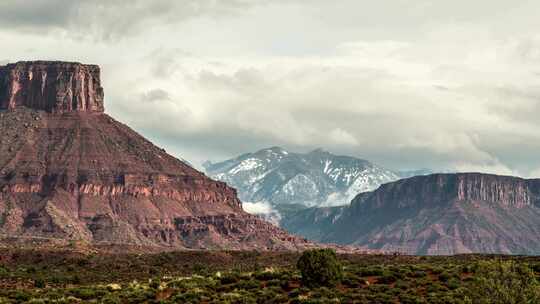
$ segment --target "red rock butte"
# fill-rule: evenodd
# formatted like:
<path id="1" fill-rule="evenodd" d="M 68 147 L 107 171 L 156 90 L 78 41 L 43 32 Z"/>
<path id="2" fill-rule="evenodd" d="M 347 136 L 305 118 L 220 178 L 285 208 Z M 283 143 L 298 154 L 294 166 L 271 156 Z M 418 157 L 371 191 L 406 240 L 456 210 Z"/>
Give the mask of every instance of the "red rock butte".
<path id="1" fill-rule="evenodd" d="M 25 237 L 61 240 L 82 240 L 90 243 L 129 244 L 183 248 L 271 249 L 300 249 L 311 244 L 243 211 L 235 190 L 224 183 L 212 180 L 155 145 L 128 127 L 104 113 L 104 95 L 100 80 L 99 66 L 76 63 L 37 61 L 11 64 L 0 67 L 0 125 L 2 132 L 0 140 L 0 237 Z"/>
<path id="2" fill-rule="evenodd" d="M 21 106 L 42 110 L 53 113 L 59 113 L 76 111 L 99 112 L 104 112 L 104 94 L 100 79 L 100 68 L 96 65 L 86 65 L 79 63 L 73 63 L 49 61 L 37 61 L 33 62 L 20 62 L 0 67 L 0 109 L 14 109 Z"/>

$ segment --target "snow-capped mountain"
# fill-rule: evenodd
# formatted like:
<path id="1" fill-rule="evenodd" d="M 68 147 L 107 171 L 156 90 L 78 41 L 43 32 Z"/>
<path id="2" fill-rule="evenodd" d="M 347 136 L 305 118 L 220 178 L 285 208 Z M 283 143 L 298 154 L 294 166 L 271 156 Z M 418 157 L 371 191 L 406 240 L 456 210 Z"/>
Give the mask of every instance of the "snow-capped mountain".
<path id="1" fill-rule="evenodd" d="M 279 147 L 273 147 L 255 152 L 244 154 L 236 158 L 217 163 L 206 162 L 203 166 L 211 177 L 225 182 L 237 189 L 241 200 L 245 202 L 269 204 L 278 209 L 298 209 L 316 206 L 335 206 L 349 204 L 358 193 L 374 190 L 384 183 L 397 180 L 401 177 L 395 172 L 386 169 L 364 160 L 348 156 L 339 156 L 319 149 L 305 154 L 289 152 Z"/>

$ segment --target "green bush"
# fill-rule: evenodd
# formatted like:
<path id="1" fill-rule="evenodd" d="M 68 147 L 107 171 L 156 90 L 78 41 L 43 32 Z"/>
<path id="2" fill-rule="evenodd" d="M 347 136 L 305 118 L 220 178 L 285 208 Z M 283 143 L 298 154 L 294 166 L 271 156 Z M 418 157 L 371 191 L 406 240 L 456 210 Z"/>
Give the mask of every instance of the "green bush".
<path id="1" fill-rule="evenodd" d="M 100 292 L 92 288 L 86 287 L 84 288 L 78 288 L 71 290 L 71 295 L 84 300 L 88 300 L 96 298 L 97 298 L 104 293 Z"/>
<path id="2" fill-rule="evenodd" d="M 537 273 L 540 273 L 540 263 L 536 263 L 532 265 L 531 264 L 531 268 Z"/>
<path id="3" fill-rule="evenodd" d="M 18 302 L 22 302 L 27 301 L 31 298 L 31 295 L 25 291 L 19 290 L 20 291 L 15 291 L 10 297 L 18 301 Z"/>
<path id="4" fill-rule="evenodd" d="M 383 275 L 383 269 L 379 268 L 381 267 L 375 266 L 377 267 L 368 267 L 361 269 L 360 268 L 359 275 L 363 277 L 372 276 L 379 276 Z"/>
<path id="5" fill-rule="evenodd" d="M 459 288 L 461 285 L 461 281 L 456 278 L 451 278 L 446 282 L 446 286 L 450 289 L 453 290 Z"/>
<path id="6" fill-rule="evenodd" d="M 335 251 L 331 249 L 317 249 L 313 250 L 309 250 L 304 252 L 297 263 L 297 267 L 301 272 L 303 284 L 309 287 L 334 286 L 340 282 L 343 276 L 343 272 L 341 264 L 338 260 Z"/>
<path id="7" fill-rule="evenodd" d="M 471 282 L 469 288 L 465 289 L 466 296 L 471 303 L 476 304 L 521 304 L 540 303 L 540 285 L 533 271 L 528 265 L 511 261 L 506 261 L 498 260 L 496 261 L 484 261 L 478 262 L 474 278 Z"/>
<path id="8" fill-rule="evenodd" d="M 384 273 L 384 275 L 382 277 L 378 278 L 377 283 L 382 284 L 391 284 L 397 281 L 398 279 L 393 274 L 389 273 Z"/>
<path id="9" fill-rule="evenodd" d="M 45 288 L 46 284 L 44 280 L 40 278 L 36 278 L 38 279 L 35 279 L 34 283 L 34 287 L 37 288 Z"/>

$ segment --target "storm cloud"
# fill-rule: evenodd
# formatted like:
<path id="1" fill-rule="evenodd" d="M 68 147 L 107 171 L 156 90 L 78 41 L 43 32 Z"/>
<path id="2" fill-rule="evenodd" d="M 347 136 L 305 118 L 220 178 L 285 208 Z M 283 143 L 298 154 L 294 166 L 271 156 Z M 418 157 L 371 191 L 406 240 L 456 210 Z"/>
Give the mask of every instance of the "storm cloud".
<path id="1" fill-rule="evenodd" d="M 4 43 L 2 56 L 12 61 L 35 59 L 73 60 L 100 64 L 102 68 L 107 111 L 166 148 L 170 152 L 199 166 L 205 159 L 218 160 L 277 144 L 293 151 L 306 151 L 321 147 L 332 152 L 366 158 L 393 169 L 431 168 L 444 170 L 479 171 L 528 176 L 540 176 L 540 79 L 540 20 L 536 16 L 540 4 L 532 1 L 376 1 L 216 1 L 119 1 L 10 1 L 0 3 L 0 40 Z"/>
<path id="2" fill-rule="evenodd" d="M 6 0 L 0 3 L 0 24 L 17 29 L 37 32 L 58 31 L 73 38 L 83 38 L 104 39 L 110 42 L 143 32 L 159 25 L 172 25 L 202 16 L 208 16 L 216 18 L 232 14 L 249 6 L 250 1 L 234 0 L 223 1 L 203 0 L 184 0 L 180 1 L 160 0 L 147 1 L 143 0 L 126 1 L 122 0 L 97 0 L 83 1 L 61 0 L 32 0 L 26 1 Z"/>

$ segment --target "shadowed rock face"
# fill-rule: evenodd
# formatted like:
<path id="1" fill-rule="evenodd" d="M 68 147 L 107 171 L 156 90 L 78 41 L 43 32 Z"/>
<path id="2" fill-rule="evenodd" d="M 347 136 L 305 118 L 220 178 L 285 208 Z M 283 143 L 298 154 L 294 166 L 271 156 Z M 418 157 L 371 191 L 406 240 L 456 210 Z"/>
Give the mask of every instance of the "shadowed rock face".
<path id="1" fill-rule="evenodd" d="M 20 62 L 0 67 L 0 109 L 14 109 L 21 106 L 25 106 L 54 113 L 59 113 L 80 111 L 93 112 L 103 112 L 104 108 L 103 102 L 104 94 L 100 82 L 100 68 L 95 65 L 85 65 L 78 63 L 38 61 L 34 62 Z"/>
<path id="2" fill-rule="evenodd" d="M 305 240 L 291 236 L 284 231 L 258 218 L 244 212 L 234 190 L 222 182 L 215 181 L 168 154 L 126 126 L 103 113 L 103 91 L 99 82 L 99 67 L 73 63 L 47 62 L 25 62 L 0 67 L 0 103 L 5 110 L 0 113 L 0 234 L 5 236 L 74 239 L 95 243 L 130 244 L 184 248 L 275 249 L 297 249 L 309 244 Z"/>
<path id="3" fill-rule="evenodd" d="M 375 191 L 359 194 L 346 209 L 314 210 L 297 214 L 291 222 L 302 222 L 303 235 L 315 235 L 317 241 L 351 244 L 366 248 L 388 251 L 399 251 L 412 254 L 451 254 L 476 252 L 485 253 L 540 254 L 540 180 L 474 173 L 440 174 L 415 177 L 385 184 Z M 332 217 L 326 220 L 323 214 L 328 214 Z M 284 228 L 294 227 L 291 223 Z"/>
<path id="4" fill-rule="evenodd" d="M 475 173 L 467 173 L 465 174 L 437 174 L 425 176 L 420 176 L 382 185 L 378 190 L 366 195 L 358 195 L 352 203 L 352 208 L 371 208 L 392 207 L 403 208 L 426 207 L 443 205 L 449 201 L 483 201 L 504 207 L 521 208 L 540 203 L 539 190 L 540 180 L 530 180 L 507 176 L 503 176 Z"/>

